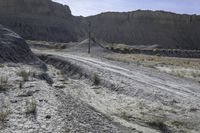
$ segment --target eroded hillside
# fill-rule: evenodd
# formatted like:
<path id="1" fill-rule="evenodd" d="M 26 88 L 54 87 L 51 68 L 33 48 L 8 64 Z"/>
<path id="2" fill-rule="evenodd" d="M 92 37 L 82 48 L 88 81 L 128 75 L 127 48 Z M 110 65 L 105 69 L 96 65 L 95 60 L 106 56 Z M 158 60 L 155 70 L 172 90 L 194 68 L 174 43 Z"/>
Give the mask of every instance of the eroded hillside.
<path id="1" fill-rule="evenodd" d="M 49 0 L 41 0 L 43 1 L 35 0 L 0 0 L 0 22 L 13 30 L 19 34 L 26 39 L 33 40 L 42 40 L 58 42 L 65 42 L 78 41 L 84 39 L 88 36 L 88 22 L 91 21 L 92 25 L 92 36 L 113 43 L 124 43 L 130 45 L 157 45 L 161 48 L 178 49 L 200 49 L 200 26 L 199 28 L 200 21 L 200 17 L 196 15 L 183 15 L 161 11 L 142 11 L 140 10 L 131 12 L 121 13 L 113 12 L 103 13 L 98 15 L 87 17 L 80 17 L 72 15 L 69 7 L 53 2 Z"/>
<path id="2" fill-rule="evenodd" d="M 79 36 L 81 36 L 83 31 L 78 27 L 82 25 L 80 24 L 79 19 L 71 15 L 71 12 L 68 6 L 64 6 L 60 4 L 53 2 L 50 0 L 0 0 L 0 23 L 10 28 L 19 34 L 23 37 L 27 39 L 40 40 L 63 41 L 64 42 L 72 41 L 76 41 Z"/>

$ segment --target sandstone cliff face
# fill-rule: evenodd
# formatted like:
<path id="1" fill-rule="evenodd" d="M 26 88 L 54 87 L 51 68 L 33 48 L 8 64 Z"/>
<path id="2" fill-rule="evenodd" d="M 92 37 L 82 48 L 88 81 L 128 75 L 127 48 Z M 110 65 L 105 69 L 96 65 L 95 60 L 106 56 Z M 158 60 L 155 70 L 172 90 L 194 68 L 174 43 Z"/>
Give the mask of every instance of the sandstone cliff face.
<path id="1" fill-rule="evenodd" d="M 41 63 L 39 59 L 33 54 L 24 40 L 18 35 L 12 31 L 6 28 L 1 25 L 0 26 L 0 63 L 5 62 L 17 62 L 30 63 L 34 64 L 39 63 L 39 64 Z"/>
<path id="2" fill-rule="evenodd" d="M 69 7 L 53 2 L 50 0 L 0 0 L 0 23 L 10 28 L 19 34 L 26 39 L 35 40 L 42 40 L 49 41 L 64 42 L 77 41 L 87 37 L 88 25 L 88 21 L 91 21 L 92 25 L 92 34 L 97 38 L 102 39 L 108 42 L 117 43 L 124 43 L 130 45 L 152 45 L 156 44 L 162 48 L 195 49 L 200 49 L 200 16 L 192 15 L 181 15 L 167 12 L 159 11 L 154 12 L 152 11 L 143 11 L 139 10 L 134 12 L 120 13 L 110 12 L 101 14 L 94 16 L 83 18 L 85 17 L 76 17 L 71 14 Z"/>
<path id="3" fill-rule="evenodd" d="M 200 16 L 191 15 L 180 15 L 172 13 L 159 11 L 154 12 L 152 11 L 133 11 L 135 12 L 121 13 L 112 13 L 114 12 L 100 14 L 95 16 L 89 17 L 88 18 L 92 23 L 93 27 L 92 27 L 94 35 L 98 38 L 101 38 L 109 42 L 121 43 L 125 43 L 131 45 L 152 45 L 157 44 L 163 48 L 169 48 L 192 49 L 200 49 Z"/>
<path id="4" fill-rule="evenodd" d="M 60 4 L 53 2 L 50 0 L 0 0 L 0 23 L 10 28 L 19 34 L 23 37 L 27 39 L 37 40 L 62 41 L 66 42 L 71 41 L 76 41 L 78 35 L 83 32 L 79 30 L 79 20 L 71 15 L 71 12 L 68 6 L 64 6 Z"/>

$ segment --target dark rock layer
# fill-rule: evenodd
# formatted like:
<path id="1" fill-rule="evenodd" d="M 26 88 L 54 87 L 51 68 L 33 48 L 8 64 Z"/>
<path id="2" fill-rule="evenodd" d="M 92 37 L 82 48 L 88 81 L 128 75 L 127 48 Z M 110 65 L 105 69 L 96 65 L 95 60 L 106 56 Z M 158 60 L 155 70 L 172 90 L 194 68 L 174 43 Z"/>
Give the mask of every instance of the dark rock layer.
<path id="1" fill-rule="evenodd" d="M 38 64 L 42 64 L 42 63 L 31 51 L 28 45 L 21 37 L 12 31 L 6 28 L 1 25 L 0 26 L 0 63 L 5 62 L 14 62 L 19 63 L 17 62 L 25 63 Z"/>

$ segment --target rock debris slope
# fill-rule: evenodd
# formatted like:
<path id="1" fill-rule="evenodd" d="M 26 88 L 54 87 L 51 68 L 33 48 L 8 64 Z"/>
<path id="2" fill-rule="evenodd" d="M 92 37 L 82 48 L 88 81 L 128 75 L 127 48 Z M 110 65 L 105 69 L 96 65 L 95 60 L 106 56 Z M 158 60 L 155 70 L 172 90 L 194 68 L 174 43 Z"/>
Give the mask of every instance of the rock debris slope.
<path id="1" fill-rule="evenodd" d="M 26 43 L 23 38 L 22 38 L 18 35 L 12 31 L 6 28 L 1 25 L 0 26 L 0 62 L 15 62 L 32 63 L 40 63 L 40 61 L 31 51 L 29 47 Z"/>

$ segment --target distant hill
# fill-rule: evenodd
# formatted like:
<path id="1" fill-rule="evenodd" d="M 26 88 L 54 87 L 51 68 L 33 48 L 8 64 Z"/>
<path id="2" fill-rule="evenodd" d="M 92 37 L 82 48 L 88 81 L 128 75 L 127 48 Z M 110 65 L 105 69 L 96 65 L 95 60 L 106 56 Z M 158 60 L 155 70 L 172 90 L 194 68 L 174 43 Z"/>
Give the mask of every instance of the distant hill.
<path id="1" fill-rule="evenodd" d="M 53 41 L 63 42 L 78 41 L 87 38 L 88 25 L 88 21 L 91 21 L 92 25 L 92 34 L 97 38 L 102 39 L 108 42 L 115 43 L 124 43 L 130 45 L 157 45 L 162 48 L 166 48 L 173 49 L 171 48 L 186 49 L 200 49 L 200 16 L 194 15 L 182 15 L 168 12 L 160 11 L 144 11 L 140 10 L 131 12 L 126 12 L 122 13 L 112 12 L 103 13 L 98 15 L 87 17 L 78 17 L 72 15 L 69 7 L 53 2 L 50 0 L 0 0 L 0 22 L 13 30 L 18 33 L 26 39 Z"/>

